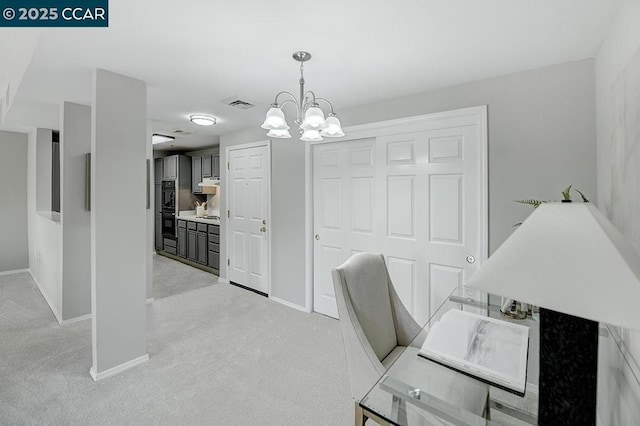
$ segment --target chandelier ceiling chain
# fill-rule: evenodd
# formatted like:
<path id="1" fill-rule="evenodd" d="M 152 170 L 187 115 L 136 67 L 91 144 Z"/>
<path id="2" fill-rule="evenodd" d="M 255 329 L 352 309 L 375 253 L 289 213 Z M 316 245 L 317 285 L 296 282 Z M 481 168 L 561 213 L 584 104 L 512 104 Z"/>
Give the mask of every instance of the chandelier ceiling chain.
<path id="1" fill-rule="evenodd" d="M 299 82 L 300 90 L 299 98 L 286 91 L 279 92 L 266 115 L 265 120 L 261 127 L 269 131 L 266 135 L 276 138 L 290 138 L 289 130 L 290 128 L 286 121 L 282 108 L 286 103 L 295 103 L 297 113 L 295 122 L 299 127 L 300 136 L 302 141 L 321 141 L 325 137 L 341 137 L 345 135 L 342 129 L 340 121 L 334 111 L 333 106 L 327 99 L 316 96 L 312 90 L 305 92 L 304 63 L 311 59 L 311 54 L 303 51 L 293 53 L 293 59 L 300 62 L 300 78 Z M 326 103 L 331 110 L 326 119 L 318 101 Z M 288 96 L 282 103 L 277 103 L 280 96 Z"/>

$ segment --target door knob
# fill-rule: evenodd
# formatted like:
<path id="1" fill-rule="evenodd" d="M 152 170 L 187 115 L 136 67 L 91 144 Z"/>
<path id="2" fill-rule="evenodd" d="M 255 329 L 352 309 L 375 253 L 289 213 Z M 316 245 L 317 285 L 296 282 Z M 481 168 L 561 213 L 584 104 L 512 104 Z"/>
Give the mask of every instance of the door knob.
<path id="1" fill-rule="evenodd" d="M 315 238 L 316 240 L 320 240 L 320 238 L 319 234 L 315 234 Z"/>
<path id="2" fill-rule="evenodd" d="M 470 264 L 476 263 L 475 262 L 475 257 L 471 255 L 469 255 L 466 257 L 466 261 Z"/>
<path id="3" fill-rule="evenodd" d="M 263 225 L 266 225 L 266 220 L 263 219 L 262 222 Z"/>
<path id="4" fill-rule="evenodd" d="M 262 232 L 266 232 L 266 227 L 261 227 L 260 230 Z"/>

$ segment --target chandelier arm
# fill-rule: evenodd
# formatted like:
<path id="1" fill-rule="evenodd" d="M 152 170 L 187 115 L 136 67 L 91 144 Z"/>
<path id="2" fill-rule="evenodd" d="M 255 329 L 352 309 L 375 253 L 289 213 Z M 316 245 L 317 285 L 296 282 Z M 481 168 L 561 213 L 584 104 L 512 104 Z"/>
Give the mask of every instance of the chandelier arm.
<path id="1" fill-rule="evenodd" d="M 331 114 L 333 114 L 335 115 L 334 109 L 332 103 L 325 98 L 324 98 L 319 97 L 314 100 L 318 101 L 322 101 L 326 102 L 329 106 L 331 110 Z"/>
<path id="2" fill-rule="evenodd" d="M 280 104 L 279 103 L 279 108 L 281 108 L 288 103 L 293 103 L 296 105 L 296 109 L 299 109 L 299 105 L 298 101 L 294 98 L 290 99 L 287 99 Z"/>
<path id="3" fill-rule="evenodd" d="M 314 104 L 315 104 L 317 99 L 315 94 L 313 91 L 309 90 L 304 95 L 304 99 L 306 100 L 309 94 L 310 96 L 311 94 L 313 101 L 311 102 L 305 102 L 305 105 L 309 103 Z"/>
<path id="4" fill-rule="evenodd" d="M 278 98 L 282 95 L 286 95 L 290 96 L 293 101 L 298 105 L 298 101 L 296 99 L 294 95 L 287 91 L 280 91 L 275 97 L 274 104 L 277 105 L 278 105 Z"/>

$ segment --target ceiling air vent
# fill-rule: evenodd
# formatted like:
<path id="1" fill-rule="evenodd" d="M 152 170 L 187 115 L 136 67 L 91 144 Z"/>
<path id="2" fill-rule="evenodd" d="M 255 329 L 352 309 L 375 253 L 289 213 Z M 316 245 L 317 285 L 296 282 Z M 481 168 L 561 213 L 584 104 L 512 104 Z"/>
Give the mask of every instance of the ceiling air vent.
<path id="1" fill-rule="evenodd" d="M 250 101 L 241 99 L 237 95 L 222 100 L 220 101 L 230 106 L 243 110 L 249 109 L 255 106 L 255 104 Z"/>
<path id="2" fill-rule="evenodd" d="M 176 129 L 170 132 L 173 133 L 171 134 L 182 136 L 187 136 L 192 134 L 192 132 L 186 131 L 180 129 Z"/>

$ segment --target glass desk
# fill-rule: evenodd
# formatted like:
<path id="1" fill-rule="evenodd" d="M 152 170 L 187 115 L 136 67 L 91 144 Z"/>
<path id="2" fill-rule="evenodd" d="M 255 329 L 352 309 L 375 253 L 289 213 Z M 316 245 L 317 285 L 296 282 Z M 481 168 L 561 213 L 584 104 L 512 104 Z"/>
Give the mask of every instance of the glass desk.
<path id="1" fill-rule="evenodd" d="M 356 425 L 361 425 L 369 418 L 382 425 L 508 425 L 512 426 L 537 424 L 538 399 L 536 386 L 529 386 L 531 382 L 537 383 L 538 369 L 539 323 L 529 317 L 523 320 L 511 320 L 501 316 L 499 305 L 488 303 L 488 294 L 468 289 L 455 289 L 432 314 L 422 331 L 391 365 L 384 374 L 362 400 L 356 404 Z M 418 352 L 432 325 L 451 309 L 459 309 L 511 321 L 530 327 L 530 334 L 527 384 L 524 397 L 508 392 L 419 356 Z"/>

